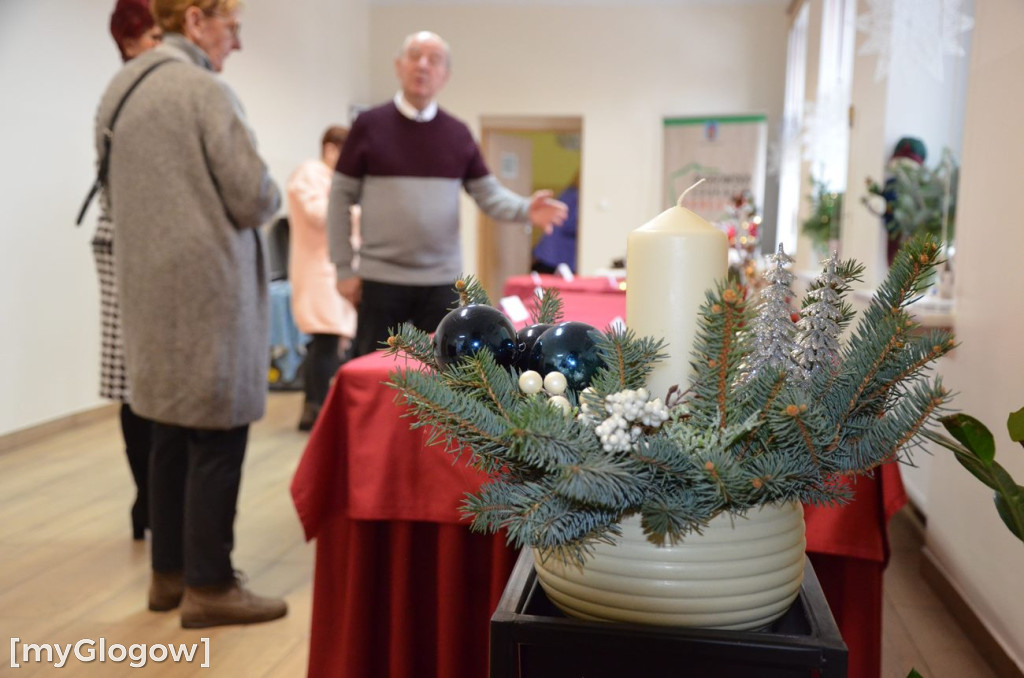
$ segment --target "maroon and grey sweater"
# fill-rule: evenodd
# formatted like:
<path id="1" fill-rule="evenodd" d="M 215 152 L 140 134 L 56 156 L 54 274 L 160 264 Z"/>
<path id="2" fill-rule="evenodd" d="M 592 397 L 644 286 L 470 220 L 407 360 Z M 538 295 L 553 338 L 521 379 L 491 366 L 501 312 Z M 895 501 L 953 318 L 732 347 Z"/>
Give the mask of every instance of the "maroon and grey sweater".
<path id="1" fill-rule="evenodd" d="M 327 217 L 331 256 L 341 279 L 354 275 L 352 262 L 350 205 L 360 204 L 362 244 L 358 274 L 363 279 L 402 285 L 440 285 L 452 283 L 462 272 L 459 232 L 459 190 L 463 186 L 484 213 L 498 221 L 528 221 L 528 200 L 504 188 L 489 171 L 466 124 L 440 109 L 430 122 L 410 121 L 391 102 L 361 113 L 352 126 L 334 174 Z"/>

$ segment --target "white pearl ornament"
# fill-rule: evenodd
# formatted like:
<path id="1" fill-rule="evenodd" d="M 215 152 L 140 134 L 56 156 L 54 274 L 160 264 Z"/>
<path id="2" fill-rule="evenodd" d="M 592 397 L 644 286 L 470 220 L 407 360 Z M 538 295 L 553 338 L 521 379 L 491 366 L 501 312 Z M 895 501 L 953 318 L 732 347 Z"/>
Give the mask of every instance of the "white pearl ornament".
<path id="1" fill-rule="evenodd" d="M 567 390 L 567 381 L 565 376 L 558 371 L 549 372 L 544 378 L 543 385 L 545 391 L 552 395 L 561 395 Z"/>
<path id="2" fill-rule="evenodd" d="M 519 387 L 522 392 L 528 395 L 538 394 L 542 389 L 543 385 L 543 380 L 541 376 L 538 372 L 531 370 L 527 370 L 520 375 L 518 382 Z"/>
<path id="3" fill-rule="evenodd" d="M 571 414 L 572 406 L 567 398 L 561 395 L 554 395 L 549 398 L 548 404 L 552 406 L 559 407 L 565 415 Z"/>

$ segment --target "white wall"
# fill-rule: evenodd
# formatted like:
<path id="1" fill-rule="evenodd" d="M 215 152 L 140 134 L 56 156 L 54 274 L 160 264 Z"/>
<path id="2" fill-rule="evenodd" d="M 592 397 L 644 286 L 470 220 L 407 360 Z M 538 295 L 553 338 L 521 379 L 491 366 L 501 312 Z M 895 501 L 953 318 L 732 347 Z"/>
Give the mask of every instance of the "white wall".
<path id="1" fill-rule="evenodd" d="M 1024 79 L 1024 44 L 1018 39 L 1024 27 L 1024 5 L 1018 0 L 986 0 L 975 3 L 975 25 L 969 73 L 957 237 L 956 334 L 961 344 L 943 369 L 946 385 L 958 393 L 956 407 L 984 421 L 996 436 L 997 458 L 1019 482 L 1024 482 L 1024 456 L 1019 445 L 1010 441 L 1005 427 L 1007 414 L 1024 406 L 1024 360 L 1021 356 L 1021 339 L 1024 335 L 1024 269 L 1021 265 L 1024 237 L 1019 211 L 1014 206 L 1024 175 Z M 1024 546 L 1010 535 L 996 515 L 991 493 L 946 454 L 936 455 L 932 466 L 928 523 L 928 546 L 962 589 L 967 598 L 1024 669 Z"/>
<path id="2" fill-rule="evenodd" d="M 113 0 L 0 0 L 0 193 L 4 217 L 0 237 L 0 435 L 98 405 L 99 324 L 98 295 L 89 246 L 95 221 L 95 206 L 83 227 L 76 230 L 72 222 L 94 174 L 93 116 L 100 94 L 121 62 L 107 29 Z M 287 3 L 249 0 L 241 17 L 243 50 L 229 58 L 223 75 L 239 95 L 278 183 L 303 159 L 318 153 L 319 135 L 328 123 L 347 120 L 348 103 L 365 99 L 368 79 L 367 0 L 293 0 Z"/>
<path id="3" fill-rule="evenodd" d="M 392 97 L 397 87 L 391 64 L 404 35 L 419 29 L 435 30 L 452 44 L 454 64 L 451 80 L 439 98 L 442 106 L 467 122 L 478 136 L 481 115 L 567 115 L 583 117 L 580 267 L 583 273 L 609 265 L 613 258 L 624 256 L 626 234 L 661 212 L 662 118 L 666 116 L 767 112 L 772 130 L 782 118 L 787 20 L 784 0 L 743 5 L 736 3 L 674 3 L 573 7 L 553 3 L 548 7 L 501 5 L 479 7 L 410 4 L 371 7 L 371 93 L 375 104 Z M 471 202 L 463 201 L 462 222 L 464 265 L 469 272 L 476 267 L 476 215 Z"/>

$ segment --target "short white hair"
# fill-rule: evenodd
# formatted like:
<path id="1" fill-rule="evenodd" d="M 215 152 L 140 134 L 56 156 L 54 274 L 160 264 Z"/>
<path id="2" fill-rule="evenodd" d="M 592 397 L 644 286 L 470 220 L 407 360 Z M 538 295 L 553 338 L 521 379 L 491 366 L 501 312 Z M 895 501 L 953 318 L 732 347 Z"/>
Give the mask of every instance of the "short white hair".
<path id="1" fill-rule="evenodd" d="M 451 51 L 450 46 L 447 41 L 437 34 L 431 31 L 421 30 L 412 33 L 406 36 L 397 57 L 402 58 L 413 42 L 431 40 L 440 43 L 444 50 L 446 58 L 446 64 L 449 69 L 451 68 Z"/>

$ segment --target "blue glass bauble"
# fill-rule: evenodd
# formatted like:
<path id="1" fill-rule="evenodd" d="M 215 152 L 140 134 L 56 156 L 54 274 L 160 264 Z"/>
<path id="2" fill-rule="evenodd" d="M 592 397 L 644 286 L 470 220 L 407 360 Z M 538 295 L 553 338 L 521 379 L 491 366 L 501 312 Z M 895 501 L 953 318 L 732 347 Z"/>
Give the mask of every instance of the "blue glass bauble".
<path id="1" fill-rule="evenodd" d="M 490 351 L 497 363 L 508 368 L 514 363 L 518 353 L 516 332 L 510 320 L 500 311 L 488 305 L 472 304 L 451 310 L 438 325 L 433 341 L 434 354 L 439 367 L 446 368 L 464 357 L 472 355 L 483 349 Z"/>
<path id="2" fill-rule="evenodd" d="M 603 364 L 599 356 L 595 339 L 601 333 L 595 328 L 585 323 L 570 321 L 553 326 L 538 337 L 530 354 L 529 367 L 543 375 L 553 371 L 561 372 L 566 378 L 569 388 L 577 392 L 587 387 L 593 375 Z"/>
<path id="3" fill-rule="evenodd" d="M 519 346 L 519 353 L 515 362 L 514 366 L 521 371 L 525 371 L 529 369 L 529 356 L 538 338 L 543 332 L 552 327 L 552 325 L 540 323 L 524 327 L 517 332 L 517 339 Z"/>

